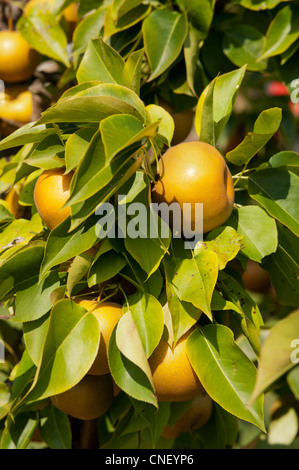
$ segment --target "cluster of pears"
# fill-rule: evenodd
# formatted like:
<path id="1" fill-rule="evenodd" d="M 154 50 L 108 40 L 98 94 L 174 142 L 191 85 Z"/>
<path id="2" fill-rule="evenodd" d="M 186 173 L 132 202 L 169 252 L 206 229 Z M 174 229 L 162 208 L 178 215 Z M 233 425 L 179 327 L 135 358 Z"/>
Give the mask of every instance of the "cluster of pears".
<path id="1" fill-rule="evenodd" d="M 231 214 L 234 201 L 234 188 L 231 174 L 222 155 L 212 146 L 203 142 L 182 142 L 169 148 L 163 155 L 159 164 L 160 176 L 152 191 L 153 201 L 170 203 L 176 200 L 182 207 L 185 202 L 195 203 L 199 202 L 203 204 L 203 231 L 207 232 L 223 224 Z M 192 329 L 177 341 L 174 348 L 163 338 L 149 359 L 153 380 L 158 401 L 180 402 L 192 399 L 192 405 L 185 416 L 181 417 L 173 427 L 167 426 L 164 431 L 164 437 L 176 437 L 179 433 L 199 427 L 208 421 L 212 414 L 212 400 L 206 393 L 191 365 L 186 352 L 186 342 Z M 84 300 L 79 303 L 95 314 L 100 322 L 105 316 L 110 327 L 106 339 L 100 343 L 99 353 L 94 365 L 82 381 L 72 389 L 52 398 L 53 403 L 68 414 L 72 414 L 71 405 L 75 401 L 76 416 L 85 417 L 86 408 L 92 407 L 86 416 L 90 418 L 100 414 L 110 407 L 113 397 L 112 389 L 113 385 L 109 372 L 106 349 L 111 333 L 122 313 L 122 306 L 102 303 L 98 307 L 95 301 Z M 34 192 L 35 205 L 42 219 L 50 230 L 54 228 L 70 215 L 70 207 L 62 208 L 70 195 L 70 189 L 73 173 L 65 171 L 65 167 L 44 171 L 37 181 Z M 90 399 L 89 389 L 97 391 L 96 406 L 93 399 Z M 190 225 L 194 225 L 193 215 L 191 211 Z M 80 406 L 84 408 L 84 413 L 80 412 Z M 101 330 L 104 334 L 105 329 L 102 325 Z"/>

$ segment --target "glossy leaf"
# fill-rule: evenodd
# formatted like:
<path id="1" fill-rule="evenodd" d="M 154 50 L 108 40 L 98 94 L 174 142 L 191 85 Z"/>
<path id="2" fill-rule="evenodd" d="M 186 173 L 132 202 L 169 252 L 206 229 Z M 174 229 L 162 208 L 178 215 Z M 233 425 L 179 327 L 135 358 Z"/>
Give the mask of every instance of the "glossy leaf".
<path id="1" fill-rule="evenodd" d="M 87 252 L 83 252 L 75 257 L 70 266 L 68 270 L 67 285 L 67 291 L 69 296 L 71 295 L 73 290 L 76 285 L 88 272 L 93 260 L 93 256 Z"/>
<path id="2" fill-rule="evenodd" d="M 144 21 L 142 26 L 145 51 L 147 55 L 151 69 L 150 81 L 162 74 L 175 60 L 181 52 L 187 33 L 187 23 L 185 15 L 165 8 L 166 9 L 158 9 L 152 12 Z"/>
<path id="3" fill-rule="evenodd" d="M 214 12 L 214 8 L 215 4 L 214 0 L 203 0 L 201 3 L 201 8 L 198 8 L 198 4 L 197 0 L 178 0 L 177 2 L 181 8 L 187 13 L 188 20 L 196 29 L 200 34 L 201 38 L 203 39 L 207 36 L 212 20 Z"/>
<path id="4" fill-rule="evenodd" d="M 0 151 L 16 147 L 30 143 L 41 142 L 47 137 L 51 135 L 56 134 L 55 128 L 50 125 L 40 124 L 42 125 L 35 125 L 35 123 L 28 123 L 23 126 L 19 129 L 14 132 L 0 142 Z"/>
<path id="5" fill-rule="evenodd" d="M 124 85 L 131 89 L 138 95 L 140 94 L 140 86 L 142 74 L 142 68 L 144 52 L 144 49 L 140 49 L 140 50 L 132 52 L 127 59 L 123 69 L 122 80 Z"/>
<path id="6" fill-rule="evenodd" d="M 40 273 L 40 280 L 42 280 L 47 272 L 53 267 L 71 259 L 73 257 L 91 248 L 97 242 L 97 236 L 95 230 L 95 226 L 96 220 L 90 220 L 84 225 L 74 232 L 68 233 L 70 223 L 69 218 L 52 230 L 48 238 L 45 251 L 45 256 L 42 263 Z"/>
<path id="7" fill-rule="evenodd" d="M 157 133 L 157 137 L 163 139 L 161 140 L 165 141 L 170 147 L 173 136 L 174 130 L 174 121 L 171 115 L 164 109 L 160 106 L 154 104 L 150 104 L 145 108 L 151 122 L 156 122 L 160 120 Z"/>
<path id="8" fill-rule="evenodd" d="M 123 167 L 118 169 L 119 170 L 112 178 L 108 186 L 106 186 L 100 191 L 91 197 L 82 202 L 80 202 L 71 206 L 71 230 L 75 229 L 90 216 L 95 213 L 96 208 L 102 203 L 106 201 L 133 176 L 142 163 L 144 158 L 143 153 L 135 154 L 131 152 L 128 152 L 128 160 Z M 133 159 L 131 162 L 131 156 Z"/>
<path id="9" fill-rule="evenodd" d="M 218 272 L 218 260 L 217 256 L 213 251 L 205 250 L 196 255 L 191 259 L 185 259 L 178 262 L 174 270 L 173 277 L 171 281 L 175 291 L 180 300 L 189 302 L 207 315 L 210 320 L 212 320 L 211 304 L 212 294 L 216 283 Z"/>
<path id="10" fill-rule="evenodd" d="M 249 162 L 258 152 L 261 148 L 265 146 L 272 136 L 276 133 L 280 126 L 282 115 L 281 108 L 272 108 L 265 111 L 264 109 L 255 122 L 253 129 L 237 147 L 226 154 L 226 158 L 232 163 L 236 165 L 242 165 Z"/>
<path id="11" fill-rule="evenodd" d="M 253 26 L 244 24 L 240 24 L 224 32 L 223 50 L 226 55 L 236 66 L 240 67 L 247 63 L 247 69 L 253 71 L 264 71 L 267 67 L 268 64 L 266 59 L 260 61 L 256 60 L 261 56 L 264 45 L 264 36 L 260 31 Z"/>
<path id="12" fill-rule="evenodd" d="M 72 170 L 74 170 L 84 156 L 84 155 L 87 150 L 91 140 L 97 130 L 96 128 L 86 127 L 88 128 L 83 128 L 72 134 L 69 138 L 66 143 L 65 150 L 65 157 L 66 171 L 67 173 Z"/>
<path id="13" fill-rule="evenodd" d="M 114 0 L 112 4 L 111 10 L 111 14 L 114 20 L 117 21 L 119 17 L 120 17 L 126 14 L 131 10 L 135 8 L 143 2 L 143 0 L 130 0 L 132 1 L 128 2 L 125 0 Z"/>
<path id="14" fill-rule="evenodd" d="M 147 364 L 146 357 L 141 340 L 135 327 L 131 316 L 129 317 L 128 313 L 122 317 L 123 321 L 118 323 L 118 342 L 116 338 L 116 328 L 113 332 L 110 339 L 108 349 L 108 357 L 110 370 L 116 384 L 130 396 L 134 398 L 157 406 L 157 402 L 154 395 L 154 390 L 151 384 L 150 374 L 150 370 Z M 118 343 L 125 353 L 130 357 L 139 363 L 140 367 L 123 355 L 118 346 Z M 130 342 L 127 341 L 128 337 L 128 328 L 130 331 Z"/>
<path id="15" fill-rule="evenodd" d="M 134 8 L 130 9 L 124 14 L 118 17 L 116 22 L 113 16 L 112 5 L 109 5 L 105 16 L 104 33 L 104 40 L 107 41 L 111 37 L 122 31 L 127 30 L 137 24 L 142 22 L 151 12 L 151 5 L 139 4 Z"/>
<path id="16" fill-rule="evenodd" d="M 299 11 L 298 6 L 288 5 L 279 11 L 271 23 L 267 31 L 264 49 L 260 61 L 264 58 L 280 54 L 286 51 L 299 37 L 299 22 L 298 13 Z"/>
<path id="17" fill-rule="evenodd" d="M 122 231 L 125 235 L 125 247 L 132 257 L 138 262 L 141 267 L 149 276 L 157 270 L 163 257 L 167 251 L 171 240 L 171 233 L 169 227 L 150 206 L 146 190 L 137 197 L 135 201 L 126 207 L 126 212 L 119 223 Z"/>
<path id="18" fill-rule="evenodd" d="M 49 312 L 40 318 L 29 322 L 25 322 L 23 326 L 24 335 L 24 339 L 26 347 L 26 350 L 31 360 L 36 367 L 40 362 L 42 354 L 44 341 L 46 336 L 50 318 L 50 312 Z"/>
<path id="19" fill-rule="evenodd" d="M 89 41 L 99 36 L 104 26 L 104 20 L 106 11 L 106 7 L 100 7 L 88 15 L 80 21 L 75 30 L 73 36 L 73 47 L 75 56 L 83 51 L 85 51 L 88 45 Z"/>
<path id="20" fill-rule="evenodd" d="M 34 241 L 21 248 L 6 259 L 1 262 L 0 267 L 0 283 L 4 282 L 8 279 L 12 280 L 11 289 L 13 285 L 16 289 L 19 284 L 37 275 L 43 258 L 45 245 L 43 241 Z"/>
<path id="21" fill-rule="evenodd" d="M 39 52 L 63 64 L 68 67 L 70 64 L 66 49 L 67 43 L 67 38 L 64 31 L 55 18 L 49 11 L 38 9 L 31 15 L 21 17 L 18 22 L 18 28 L 28 43 Z"/>
<path id="22" fill-rule="evenodd" d="M 27 402 L 48 397 L 65 391 L 77 384 L 87 372 L 91 366 L 96 356 L 100 339 L 99 325 L 97 320 L 94 315 L 74 302 L 66 299 L 56 303 L 52 310 L 50 319 L 43 347 L 42 355 L 33 384 L 26 398 Z M 86 338 L 82 343 L 82 337 Z"/>
<path id="23" fill-rule="evenodd" d="M 31 413 L 29 416 L 23 413 L 16 416 L 15 420 L 14 425 L 9 428 L 5 429 L 1 437 L 1 449 L 26 449 L 37 426 L 37 422 L 35 414 Z"/>
<path id="24" fill-rule="evenodd" d="M 162 336 L 164 325 L 163 309 L 159 301 L 153 295 L 139 292 L 129 297 L 127 306 L 124 306 L 124 311 L 130 311 L 140 337 L 147 358 L 149 357 L 157 346 Z"/>
<path id="25" fill-rule="evenodd" d="M 107 83 L 113 83 L 123 85 L 122 74 L 125 62 L 121 56 L 110 46 L 100 38 L 98 39 L 93 39 L 89 42 L 77 72 L 77 79 L 79 84 L 90 81 L 101 81 Z"/>
<path id="26" fill-rule="evenodd" d="M 275 220 L 271 217 L 268 214 L 265 210 L 258 206 L 254 205 L 247 205 L 239 208 L 233 211 L 231 216 L 226 223 L 236 229 L 239 235 L 243 237 L 241 251 L 252 260 L 259 262 L 266 256 L 276 251 L 278 242 L 277 237 L 277 229 Z"/>
<path id="27" fill-rule="evenodd" d="M 263 398 L 261 397 L 249 406 L 249 402 L 254 387 L 256 376 L 256 370 L 254 365 L 237 345 L 234 340 L 232 331 L 228 328 L 222 325 L 208 325 L 194 331 L 188 338 L 186 347 L 187 353 L 193 368 L 198 376 L 204 387 L 211 398 L 227 411 L 243 420 L 248 421 L 264 430 L 263 409 Z"/>
<path id="28" fill-rule="evenodd" d="M 145 115 L 143 103 L 135 93 L 127 88 L 117 84 L 92 82 L 94 84 L 84 85 L 86 84 L 76 86 L 67 93 L 65 93 L 59 101 L 43 113 L 41 119 L 37 122 L 40 124 L 44 123 L 57 122 L 99 122 L 103 119 L 113 114 L 130 114 L 138 118 L 142 123 L 145 119 Z"/>
<path id="29" fill-rule="evenodd" d="M 38 319 L 46 313 L 52 308 L 51 293 L 60 285 L 58 273 L 54 271 L 48 273 L 41 283 L 38 283 L 38 276 L 19 284 L 17 293 L 16 294 L 15 319 L 20 322 L 31 321 Z"/>
<path id="30" fill-rule="evenodd" d="M 117 275 L 126 264 L 126 260 L 123 255 L 112 250 L 98 257 L 91 267 L 88 274 L 88 286 L 91 287 L 94 285 L 107 281 Z"/>
<path id="31" fill-rule="evenodd" d="M 168 340 L 170 344 L 176 344 L 179 339 L 198 321 L 202 314 L 202 311 L 197 308 L 190 302 L 183 301 L 179 299 L 172 284 L 166 280 L 166 286 L 167 298 L 168 302 L 163 306 L 164 316 L 169 336 Z"/>
<path id="32" fill-rule="evenodd" d="M 218 138 L 232 113 L 235 100 L 240 86 L 243 80 L 246 68 L 246 66 L 241 67 L 241 68 L 225 74 L 221 75 L 213 80 L 205 89 L 202 93 L 197 103 L 195 117 L 195 128 L 200 140 L 203 140 L 208 143 L 215 144 Z"/>
<path id="33" fill-rule="evenodd" d="M 64 165 L 59 162 L 59 157 L 64 151 L 64 146 L 59 137 L 55 134 L 47 137 L 39 143 L 30 155 L 29 158 L 26 158 L 25 163 L 29 165 L 35 166 L 42 169 L 49 169 L 61 167 Z"/>

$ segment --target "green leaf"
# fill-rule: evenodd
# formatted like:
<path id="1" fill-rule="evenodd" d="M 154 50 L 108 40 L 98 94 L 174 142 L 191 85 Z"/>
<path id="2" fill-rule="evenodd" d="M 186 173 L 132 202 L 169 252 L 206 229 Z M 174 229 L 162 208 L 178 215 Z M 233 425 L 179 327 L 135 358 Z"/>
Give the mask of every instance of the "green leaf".
<path id="1" fill-rule="evenodd" d="M 131 150 L 127 152 L 128 159 L 122 168 L 118 168 L 118 172 L 113 177 L 108 185 L 91 197 L 82 202 L 80 202 L 71 206 L 71 230 L 75 229 L 90 216 L 94 213 L 98 206 L 105 202 L 123 186 L 135 173 L 141 165 L 144 159 L 143 151 L 138 153 L 138 149 L 134 154 Z"/>
<path id="2" fill-rule="evenodd" d="M 197 85 L 196 81 L 197 79 L 198 61 L 199 49 L 201 44 L 202 38 L 202 32 L 190 24 L 187 37 L 184 44 L 184 55 L 186 70 L 186 76 L 187 82 L 194 96 L 197 96 Z"/>
<path id="3" fill-rule="evenodd" d="M 214 79 L 204 90 L 201 94 L 196 107 L 195 116 L 195 129 L 200 141 L 205 142 L 213 146 L 217 145 L 216 144 L 216 128 L 213 116 L 214 110 L 214 92 L 216 84 L 216 79 Z"/>
<path id="4" fill-rule="evenodd" d="M 245 7 L 246 8 L 257 11 L 260 10 L 264 10 L 271 9 L 275 8 L 278 4 L 289 0 L 231 0 L 230 3 L 233 4 L 239 4 Z"/>
<path id="5" fill-rule="evenodd" d="M 152 448 L 155 449 L 162 432 L 167 424 L 170 413 L 170 405 L 178 405 L 178 403 L 160 402 L 158 409 L 155 408 L 151 405 L 141 402 L 134 401 L 134 409 L 138 412 L 139 416 L 146 420 L 147 426 L 149 429 L 152 442 Z"/>
<path id="6" fill-rule="evenodd" d="M 1 382 L 0 385 L 0 419 L 4 418 L 8 413 L 9 412 L 10 404 L 10 399 L 11 395 L 9 386 L 6 384 Z"/>
<path id="7" fill-rule="evenodd" d="M 13 280 L 13 285 L 16 290 L 19 284 L 36 276 L 40 268 L 44 253 L 45 245 L 44 241 L 34 241 L 21 248 L 6 259 L 2 260 L 0 264 L 0 284 L 8 279 Z"/>
<path id="8" fill-rule="evenodd" d="M 66 34 L 53 15 L 49 11 L 37 10 L 31 16 L 21 16 L 17 24 L 19 30 L 28 43 L 36 50 L 42 54 L 61 63 L 67 67 L 69 67 L 70 63 L 68 58 L 66 46 L 67 46 L 67 39 Z"/>
<path id="9" fill-rule="evenodd" d="M 185 259 L 178 261 L 172 274 L 171 282 L 177 295 L 181 301 L 189 302 L 197 308 L 205 313 L 212 322 L 211 302 L 212 294 L 217 280 L 218 270 L 218 256 L 212 251 L 208 250 L 204 250 L 190 259 Z"/>
<path id="10" fill-rule="evenodd" d="M 299 302 L 299 259 L 297 247 L 298 239 L 289 229 L 278 227 L 278 247 L 275 253 L 272 254 L 265 259 L 262 266 L 269 272 L 270 278 L 275 290 L 280 303 L 284 305 L 290 305 L 296 308 Z"/>
<path id="11" fill-rule="evenodd" d="M 96 356 L 100 339 L 99 325 L 97 320 L 94 315 L 71 300 L 65 299 L 56 303 L 52 310 L 48 327 L 43 347 L 42 355 L 33 384 L 26 397 L 26 402 L 36 401 L 35 400 L 49 397 L 56 394 L 62 393 L 77 384 L 87 372 L 93 363 Z M 81 338 L 85 338 L 83 343 Z"/>
<path id="12" fill-rule="evenodd" d="M 1 437 L 1 449 L 26 449 L 37 426 L 36 414 L 32 413 L 30 414 L 22 413 L 15 417 L 15 422 L 5 429 Z"/>
<path id="13" fill-rule="evenodd" d="M 224 34 L 223 50 L 226 55 L 232 62 L 235 66 L 241 67 L 245 64 L 247 64 L 247 70 L 254 71 L 264 71 L 267 67 L 268 63 L 267 59 L 260 61 L 256 60 L 261 56 L 264 45 L 264 36 L 260 31 L 253 26 L 244 24 L 238 24 L 231 28 L 226 30 Z"/>
<path id="14" fill-rule="evenodd" d="M 39 168 L 46 169 L 58 168 L 63 166 L 63 163 L 58 161 L 59 156 L 64 150 L 64 146 L 61 141 L 58 135 L 54 134 L 46 137 L 41 142 L 37 144 L 34 150 L 30 153 L 29 157 L 25 159 L 25 163 L 29 165 L 35 166 Z"/>
<path id="15" fill-rule="evenodd" d="M 88 276 L 88 286 L 91 287 L 97 284 L 107 281 L 117 275 L 126 264 L 126 260 L 123 255 L 112 250 L 98 257 L 92 265 L 89 271 Z"/>
<path id="16" fill-rule="evenodd" d="M 164 222 L 149 204 L 148 197 L 148 189 L 139 194 L 134 202 L 129 205 L 125 208 L 119 224 L 124 235 L 125 239 L 125 247 L 132 257 L 138 262 L 141 267 L 150 277 L 152 273 L 158 269 L 161 261 L 168 249 L 171 238 L 170 226 Z"/>
<path id="17" fill-rule="evenodd" d="M 178 0 L 177 2 L 181 9 L 185 10 L 187 14 L 188 20 L 195 28 L 199 33 L 203 40 L 207 35 L 213 18 L 215 2 L 214 0 L 202 0 L 201 4 L 199 9 L 197 0 Z"/>
<path id="18" fill-rule="evenodd" d="M 160 106 L 154 104 L 150 104 L 145 108 L 149 119 L 152 123 L 160 120 L 157 133 L 157 138 L 161 139 L 164 142 L 170 147 L 173 136 L 174 130 L 174 121 L 171 115 L 164 109 Z"/>
<path id="19" fill-rule="evenodd" d="M 125 0 L 114 0 L 112 3 L 111 9 L 111 13 L 112 17 L 115 21 L 117 21 L 119 17 L 123 16 L 142 3 L 143 3 L 143 0 L 130 0 L 132 1 L 128 2 Z"/>
<path id="20" fill-rule="evenodd" d="M 233 106 L 240 86 L 243 80 L 246 68 L 244 65 L 243 67 L 228 73 L 221 75 L 213 80 L 205 89 L 202 93 L 197 103 L 195 117 L 195 129 L 200 139 L 212 144 L 213 141 L 215 144 L 218 138 L 230 117 L 233 110 Z"/>
<path id="21" fill-rule="evenodd" d="M 52 291 L 60 285 L 58 273 L 54 271 L 47 274 L 41 283 L 38 283 L 38 276 L 19 284 L 15 301 L 15 320 L 21 322 L 32 321 L 39 318 L 49 311 L 52 307 L 51 296 Z"/>
<path id="22" fill-rule="evenodd" d="M 13 220 L 10 224 L 6 226 L 0 234 L 0 246 L 2 250 L 5 247 L 11 246 L 15 243 L 20 243 L 24 244 L 29 242 L 30 240 L 43 231 L 43 224 L 38 214 L 35 214 L 30 220 L 24 219 L 19 219 Z"/>
<path id="23" fill-rule="evenodd" d="M 256 370 L 254 365 L 237 345 L 234 340 L 233 334 L 230 329 L 222 325 L 211 324 L 203 327 L 199 330 L 195 330 L 188 338 L 186 346 L 187 353 L 193 368 L 204 387 L 213 400 L 227 411 L 243 420 L 250 422 L 265 431 L 263 419 L 263 397 L 258 398 L 255 402 L 250 405 L 248 404 L 253 390 L 256 378 Z"/>
<path id="24" fill-rule="evenodd" d="M 213 296 L 213 307 L 218 310 L 227 309 L 231 307 L 233 314 L 243 333 L 249 341 L 256 355 L 258 356 L 260 351 L 260 341 L 259 336 L 260 332 L 260 328 L 263 324 L 263 319 L 258 305 L 254 300 L 242 286 L 238 280 L 231 276 L 221 271 L 219 278 L 219 284 L 226 300 L 222 299 L 220 295 Z"/>
<path id="25" fill-rule="evenodd" d="M 299 18 L 298 14 L 299 10 L 298 6 L 288 5 L 279 11 L 269 26 L 266 35 L 264 49 L 259 61 L 265 58 L 274 56 L 284 52 L 299 38 Z"/>
<path id="26" fill-rule="evenodd" d="M 183 14 L 164 8 L 166 9 L 158 9 L 152 12 L 143 22 L 142 27 L 145 51 L 148 58 L 151 70 L 151 74 L 149 80 L 153 80 L 169 68 L 179 55 L 182 49 L 187 33 L 187 22 L 185 14 Z"/>
<path id="27" fill-rule="evenodd" d="M 297 414 L 294 407 L 290 407 L 278 416 L 274 416 L 269 425 L 268 436 L 268 443 L 271 445 L 277 445 L 290 446 L 295 439 L 298 433 L 298 419 Z"/>
<path id="28" fill-rule="evenodd" d="M 39 411 L 40 419 L 39 428 L 42 439 L 44 440 L 50 449 L 71 449 L 72 445 L 72 435 L 70 422 L 68 416 L 54 406 L 51 405 Z"/>
<path id="29" fill-rule="evenodd" d="M 285 170 L 281 168 L 267 168 L 255 172 L 249 176 L 249 180 L 248 189 L 250 196 L 264 207 L 270 215 L 285 225 L 298 236 L 299 234 L 299 177 L 290 171 Z"/>
<path id="30" fill-rule="evenodd" d="M 108 360 L 111 373 L 116 384 L 130 396 L 136 399 L 152 404 L 157 408 L 157 402 L 154 393 L 154 389 L 152 383 L 151 373 L 147 362 L 144 349 L 136 327 L 131 315 L 127 312 L 122 317 L 117 326 L 114 330 L 111 336 L 108 347 Z M 118 344 L 127 355 L 135 361 L 133 362 L 120 351 Z M 115 337 L 118 330 L 118 338 Z M 130 336 L 130 341 L 127 340 Z M 136 360 L 138 363 L 136 366 Z"/>
<path id="31" fill-rule="evenodd" d="M 209 233 L 207 237 L 207 241 L 203 242 L 198 242 L 195 248 L 194 253 L 196 255 L 200 253 L 204 250 L 209 250 L 217 254 L 218 260 L 218 269 L 220 270 L 224 269 L 228 262 L 234 258 L 235 258 L 241 247 L 241 242 L 243 242 L 243 237 L 241 233 L 236 231 L 234 228 L 226 226 L 228 227 L 220 227 L 216 229 Z"/>
<path id="32" fill-rule="evenodd" d="M 36 367 L 40 362 L 43 349 L 44 340 L 46 336 L 47 331 L 50 317 L 50 311 L 48 313 L 36 320 L 31 321 L 23 323 L 24 339 L 25 343 L 27 352 L 31 360 Z"/>
<path id="33" fill-rule="evenodd" d="M 85 252 L 80 254 L 75 257 L 70 266 L 68 270 L 67 283 L 67 291 L 69 296 L 71 296 L 73 290 L 76 285 L 88 272 L 94 258 L 91 254 Z"/>
<path id="34" fill-rule="evenodd" d="M 139 4 L 134 8 L 129 10 L 123 15 L 118 17 L 116 22 L 114 18 L 113 19 L 112 5 L 109 5 L 105 16 L 104 31 L 104 40 L 106 41 L 112 36 L 122 31 L 132 29 L 132 27 L 146 18 L 149 14 L 151 10 L 151 5 Z M 127 3 L 126 7 L 131 4 Z"/>
<path id="35" fill-rule="evenodd" d="M 123 84 L 134 91 L 138 96 L 140 93 L 140 86 L 142 74 L 142 68 L 144 52 L 144 48 L 131 53 L 128 58 L 124 66 L 123 71 L 122 78 Z"/>
<path id="36" fill-rule="evenodd" d="M 119 54 L 101 38 L 97 38 L 89 41 L 88 45 L 77 72 L 77 79 L 79 84 L 91 81 L 101 81 L 107 83 L 111 83 L 123 85 L 122 75 L 125 62 Z"/>
<path id="37" fill-rule="evenodd" d="M 65 154 L 66 174 L 70 171 L 75 169 L 80 162 L 82 158 L 83 158 L 94 135 L 97 131 L 97 129 L 88 127 L 80 129 L 72 134 L 69 138 L 66 143 L 65 150 Z"/>
<path id="38" fill-rule="evenodd" d="M 80 21 L 75 30 L 73 36 L 73 50 L 75 58 L 82 52 L 85 51 L 88 45 L 89 41 L 99 36 L 104 26 L 105 13 L 107 8 L 101 6 L 101 7 L 92 12 Z"/>
<path id="39" fill-rule="evenodd" d="M 166 289 L 168 302 L 163 307 L 165 325 L 167 326 L 169 339 L 169 343 L 173 343 L 175 345 L 180 338 L 195 324 L 202 315 L 202 311 L 195 307 L 192 303 L 183 301 L 179 299 L 172 284 L 171 284 L 166 277 Z"/>
<path id="40" fill-rule="evenodd" d="M 164 327 L 164 319 L 163 310 L 161 304 L 154 296 L 144 292 L 138 292 L 129 297 L 128 301 L 128 305 L 123 307 L 125 312 L 129 311 L 133 319 L 137 329 L 147 358 L 149 358 L 161 339 Z"/>
<path id="41" fill-rule="evenodd" d="M 100 123 L 100 129 L 105 149 L 106 160 L 109 162 L 122 150 L 137 142 L 142 140 L 145 136 L 140 120 L 128 114 L 129 115 L 115 115 L 108 117 Z M 121 128 L 122 132 L 118 133 Z"/>
<path id="42" fill-rule="evenodd" d="M 250 205 L 241 207 L 233 211 L 227 223 L 236 229 L 239 235 L 243 237 L 241 251 L 243 253 L 249 258 L 255 261 L 259 262 L 266 256 L 276 251 L 278 242 L 277 233 L 276 220 L 269 216 L 267 212 L 259 206 Z"/>
<path id="43" fill-rule="evenodd" d="M 96 234 L 95 227 L 96 220 L 92 218 L 74 232 L 68 233 L 70 222 L 68 218 L 52 230 L 48 238 L 45 250 L 45 254 L 40 271 L 40 282 L 53 266 L 56 266 L 89 249 L 95 244 L 98 239 Z"/>
<path id="44" fill-rule="evenodd" d="M 276 323 L 271 329 L 262 346 L 258 366 L 258 371 L 255 386 L 252 392 L 251 403 L 255 400 L 272 384 L 280 377 L 294 367 L 297 362 L 296 353 L 298 349 L 299 327 L 299 310 L 295 310 L 284 318 Z"/>
<path id="45" fill-rule="evenodd" d="M 152 374 L 147 360 L 147 357 L 141 337 L 133 316 L 129 308 L 121 318 L 118 323 L 116 329 L 116 343 L 119 350 L 125 357 L 143 371 L 146 375 L 153 388 Z"/>
<path id="46" fill-rule="evenodd" d="M 55 128 L 50 125 L 44 125 L 46 124 L 39 125 L 35 125 L 35 123 L 28 123 L 18 129 L 7 137 L 1 140 L 0 145 L 0 151 L 16 147 L 25 145 L 29 143 L 41 142 L 47 137 L 51 135 L 56 134 Z"/>
<path id="47" fill-rule="evenodd" d="M 113 115 L 101 121 L 100 130 L 93 137 L 84 155 L 77 168 L 71 187 L 71 192 L 70 197 L 66 204 L 69 206 L 75 203 L 84 201 L 100 191 L 118 174 L 123 175 L 124 171 L 123 169 L 130 160 L 133 164 L 133 154 L 127 150 L 135 145 L 141 145 L 142 140 L 148 135 L 154 135 L 157 124 L 152 125 L 144 128 L 138 119 L 130 115 Z M 119 138 L 119 130 L 121 127 L 123 131 Z"/>
<path id="48" fill-rule="evenodd" d="M 93 82 L 88 84 L 78 85 L 69 90 L 62 97 L 58 102 L 44 112 L 38 124 L 54 122 L 54 123 L 63 122 L 89 122 L 87 123 L 95 122 L 99 123 L 103 119 L 114 114 L 130 114 L 136 117 L 143 123 L 145 119 L 144 105 L 137 95 L 126 87 L 117 84 Z"/>
<path id="49" fill-rule="evenodd" d="M 283 168 L 292 172 L 298 175 L 299 177 L 299 154 L 293 151 L 281 151 L 271 157 L 268 163 L 273 168 Z"/>
<path id="50" fill-rule="evenodd" d="M 11 393 L 12 399 L 19 397 L 26 389 L 28 385 L 32 380 L 35 374 L 36 370 L 35 365 L 31 359 L 29 354 L 27 348 L 25 348 L 21 358 L 14 371 L 13 376 L 13 382 L 11 388 Z"/>
<path id="51" fill-rule="evenodd" d="M 226 158 L 232 163 L 236 165 L 240 165 L 247 164 L 270 139 L 277 131 L 280 126 L 282 116 L 282 112 L 280 108 L 272 108 L 265 111 L 264 109 L 255 122 L 253 132 L 248 133 L 244 140 L 234 149 L 230 151 L 226 154 Z"/>

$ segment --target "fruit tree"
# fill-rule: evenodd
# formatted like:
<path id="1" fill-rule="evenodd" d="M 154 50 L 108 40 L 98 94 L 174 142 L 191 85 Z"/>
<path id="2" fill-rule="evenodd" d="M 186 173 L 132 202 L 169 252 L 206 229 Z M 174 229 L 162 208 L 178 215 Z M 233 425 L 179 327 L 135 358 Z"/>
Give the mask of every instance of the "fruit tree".
<path id="1" fill-rule="evenodd" d="M 196 449 L 299 448 L 299 150 L 298 130 L 299 72 L 299 7 L 297 1 L 258 0 L 41 0 L 19 1 L 0 0 L 0 419 L 0 449 Z"/>

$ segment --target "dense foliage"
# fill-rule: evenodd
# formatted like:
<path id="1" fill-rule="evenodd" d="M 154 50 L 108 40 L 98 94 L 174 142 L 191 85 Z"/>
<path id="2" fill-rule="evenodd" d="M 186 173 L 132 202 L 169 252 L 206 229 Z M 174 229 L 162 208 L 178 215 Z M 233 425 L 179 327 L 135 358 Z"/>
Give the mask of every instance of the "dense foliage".
<path id="1" fill-rule="evenodd" d="M 118 299 L 125 311 L 109 342 L 109 366 L 114 381 L 121 390 L 106 413 L 96 421 L 99 448 L 258 448 L 298 448 L 299 417 L 299 312 L 298 243 L 299 227 L 298 116 L 299 1 L 131 0 L 81 0 L 76 24 L 73 28 L 62 14 L 71 0 L 56 0 L 53 8 L 35 6 L 27 15 L 20 14 L 14 26 L 40 55 L 40 63 L 27 86 L 40 97 L 42 112 L 34 122 L 23 125 L 0 141 L 0 189 L 3 196 L 0 207 L 0 333 L 5 349 L 5 361 L 0 364 L 0 419 L 1 449 L 31 447 L 74 448 L 84 423 L 69 417 L 50 402 L 48 398 L 72 388 L 85 376 L 94 361 L 101 331 L 93 315 L 73 300 L 90 294 L 101 299 Z M 193 250 L 184 248 L 184 241 L 173 237 L 170 228 L 162 239 L 143 234 L 136 238 L 104 238 L 99 245 L 96 209 L 104 201 L 117 208 L 118 195 L 126 195 L 126 203 L 141 202 L 148 208 L 148 228 L 154 224 L 149 203 L 158 159 L 172 143 L 175 117 L 161 106 L 161 98 L 171 104 L 175 112 L 194 110 L 194 125 L 190 137 L 216 146 L 224 157 L 233 177 L 235 192 L 234 210 L 225 224 L 206 234 Z M 174 422 L 189 405 L 157 401 L 148 360 L 163 337 L 173 344 L 196 325 L 187 342 L 188 358 L 214 405 L 212 417 L 202 428 L 170 440 L 160 436 L 166 424 Z M 68 205 L 72 214 L 50 232 L 41 219 L 34 202 L 34 186 L 45 169 L 62 168 L 73 174 Z M 251 261 L 260 265 L 269 277 L 269 285 L 264 292 L 249 291 L 242 275 Z M 18 190 L 22 216 L 14 217 L 4 196 L 13 187 Z M 280 96 L 273 96 L 271 84 L 283 81 L 286 91 Z M 35 445 L 31 438 L 39 427 L 43 442 Z M 48 63 L 56 64 L 55 73 L 47 73 Z M 86 255 L 86 251 L 96 246 L 96 257 Z M 130 214 L 125 222 L 134 224 L 134 214 Z"/>

